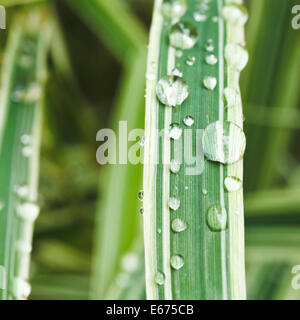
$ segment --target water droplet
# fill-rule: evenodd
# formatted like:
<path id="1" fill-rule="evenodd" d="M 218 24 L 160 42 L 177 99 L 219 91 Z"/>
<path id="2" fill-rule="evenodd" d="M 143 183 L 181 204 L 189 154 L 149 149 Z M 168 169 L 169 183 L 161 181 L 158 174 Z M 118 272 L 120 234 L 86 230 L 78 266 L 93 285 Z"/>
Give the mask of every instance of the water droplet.
<path id="1" fill-rule="evenodd" d="M 231 88 L 225 88 L 224 91 L 224 95 L 227 103 L 227 107 L 232 108 L 230 107 L 234 107 L 238 105 L 241 105 L 241 97 L 240 93 L 236 90 Z"/>
<path id="2" fill-rule="evenodd" d="M 217 83 L 217 79 L 214 77 L 210 76 L 206 76 L 203 81 L 203 83 L 205 87 L 206 88 L 210 90 L 212 90 L 216 87 Z"/>
<path id="3" fill-rule="evenodd" d="M 144 146 L 145 144 L 145 138 L 143 135 L 141 138 L 140 136 L 140 141 L 139 142 L 140 146 Z"/>
<path id="4" fill-rule="evenodd" d="M 34 82 L 30 84 L 26 90 L 26 93 L 24 97 L 24 102 L 27 103 L 33 103 L 40 99 L 42 92 L 42 88 L 40 84 L 36 82 Z"/>
<path id="5" fill-rule="evenodd" d="M 207 214 L 207 221 L 209 228 L 213 231 L 221 231 L 225 229 L 226 228 L 227 220 L 227 216 L 226 209 L 222 207 L 219 205 L 214 205 L 210 207 Z"/>
<path id="6" fill-rule="evenodd" d="M 214 51 L 215 48 L 214 43 L 212 39 L 208 39 L 206 43 L 205 42 L 205 47 L 206 51 L 210 52 Z"/>
<path id="7" fill-rule="evenodd" d="M 226 45 L 225 50 L 225 57 L 228 65 L 238 71 L 242 71 L 245 67 L 247 65 L 248 59 L 248 53 L 244 48 L 237 44 L 233 43 L 230 43 Z"/>
<path id="8" fill-rule="evenodd" d="M 196 11 L 196 12 L 193 13 L 193 17 L 196 22 L 202 22 L 207 20 L 208 16 L 206 14 L 202 13 Z"/>
<path id="9" fill-rule="evenodd" d="M 142 216 L 144 213 L 144 208 L 142 206 L 139 211 Z"/>
<path id="10" fill-rule="evenodd" d="M 189 22 L 178 22 L 171 27 L 169 35 L 170 42 L 171 46 L 172 46 L 179 49 L 189 49 L 193 47 L 196 43 L 198 38 L 198 31 L 196 27 L 193 24 Z"/>
<path id="11" fill-rule="evenodd" d="M 238 161 L 243 157 L 245 150 L 246 144 L 246 140 L 245 135 L 242 129 L 233 123 L 228 121 L 218 121 L 208 125 L 204 131 L 203 139 L 203 143 L 204 153 L 207 159 L 225 164 L 231 164 Z"/>
<path id="12" fill-rule="evenodd" d="M 184 0 L 166 0 L 162 5 L 162 12 L 165 17 L 169 19 L 172 18 L 178 18 L 182 16 L 186 11 L 186 1 Z"/>
<path id="13" fill-rule="evenodd" d="M 242 5 L 236 4 L 232 4 L 224 7 L 222 13 L 225 20 L 229 23 L 236 25 L 242 26 L 247 22 L 248 18 L 248 13 L 246 7 Z"/>
<path id="14" fill-rule="evenodd" d="M 20 139 L 21 143 L 25 145 L 29 145 L 31 143 L 31 139 L 32 139 L 30 135 L 26 134 L 23 134 Z"/>
<path id="15" fill-rule="evenodd" d="M 157 231 L 158 234 L 161 234 L 162 230 L 159 228 Z"/>
<path id="16" fill-rule="evenodd" d="M 208 193 L 207 189 L 203 188 L 205 189 L 202 189 L 202 193 L 203 195 L 207 195 Z"/>
<path id="17" fill-rule="evenodd" d="M 0 266 L 0 289 L 4 290 L 6 289 L 7 277 L 6 268 L 4 266 Z"/>
<path id="18" fill-rule="evenodd" d="M 215 65 L 218 61 L 217 57 L 213 54 L 210 54 L 206 56 L 205 59 L 206 63 L 210 65 Z"/>
<path id="19" fill-rule="evenodd" d="M 170 171 L 175 174 L 177 174 L 180 170 L 181 165 L 180 165 L 179 161 L 173 159 L 172 161 L 171 159 L 170 167 Z"/>
<path id="20" fill-rule="evenodd" d="M 174 210 L 172 211 L 177 211 L 179 209 L 180 205 L 180 200 L 174 197 L 169 198 L 169 201 L 168 201 L 170 209 Z"/>
<path id="21" fill-rule="evenodd" d="M 17 213 L 19 217 L 27 221 L 31 221 L 31 222 L 35 221 L 39 214 L 40 208 L 35 204 L 31 203 L 27 202 L 29 203 L 24 203 L 18 206 L 17 209 Z"/>
<path id="22" fill-rule="evenodd" d="M 190 66 L 194 65 L 194 64 L 196 60 L 197 59 L 193 56 L 189 56 L 186 61 L 186 64 Z"/>
<path id="23" fill-rule="evenodd" d="M 177 58 L 181 58 L 183 56 L 183 52 L 180 50 L 176 50 L 176 53 L 175 54 Z"/>
<path id="24" fill-rule="evenodd" d="M 142 190 L 140 191 L 139 191 L 138 195 L 138 199 L 141 201 L 143 201 L 144 197 L 144 191 Z"/>
<path id="25" fill-rule="evenodd" d="M 155 276 L 155 282 L 156 284 L 162 286 L 160 285 L 164 285 L 165 281 L 165 277 L 163 273 L 159 272 L 157 272 Z"/>
<path id="26" fill-rule="evenodd" d="M 136 270 L 138 268 L 139 262 L 139 257 L 137 253 L 133 252 L 127 252 L 122 258 L 121 264 L 124 271 L 128 272 L 132 272 Z"/>
<path id="27" fill-rule="evenodd" d="M 151 73 L 147 73 L 146 75 L 146 79 L 149 80 L 155 80 L 155 74 Z"/>
<path id="28" fill-rule="evenodd" d="M 179 233 L 184 231 L 188 228 L 187 227 L 186 223 L 182 220 L 178 218 L 177 218 L 172 221 L 172 230 L 175 232 Z"/>
<path id="29" fill-rule="evenodd" d="M 215 17 L 212 17 L 212 21 L 215 23 L 216 23 L 220 20 L 219 19 L 217 16 L 213 16 Z"/>
<path id="30" fill-rule="evenodd" d="M 177 270 L 181 269 L 184 265 L 184 260 L 182 256 L 178 255 L 175 255 L 171 257 L 170 262 L 172 268 L 176 270 Z"/>
<path id="31" fill-rule="evenodd" d="M 185 186 L 185 190 L 188 190 L 190 188 L 187 186 Z"/>
<path id="32" fill-rule="evenodd" d="M 159 81 L 156 88 L 156 92 L 157 96 L 161 103 L 168 106 L 173 106 L 173 107 L 181 105 L 188 96 L 189 95 L 188 91 L 188 87 L 186 83 L 181 77 L 175 76 L 166 76 L 159 80 Z"/>
<path id="33" fill-rule="evenodd" d="M 14 297 L 18 300 L 20 300 L 27 299 L 31 292 L 31 287 L 29 283 L 23 279 L 21 278 L 15 278 L 13 282 L 13 291 Z"/>
<path id="34" fill-rule="evenodd" d="M 183 75 L 183 73 L 179 70 L 176 68 L 175 67 L 172 71 L 172 75 L 175 76 L 182 77 Z"/>
<path id="35" fill-rule="evenodd" d="M 21 198 L 25 198 L 28 194 L 28 186 L 24 185 L 20 185 L 22 186 L 15 186 L 15 188 L 14 188 L 17 195 Z"/>
<path id="36" fill-rule="evenodd" d="M 225 187 L 228 192 L 235 192 L 241 189 L 242 185 L 242 181 L 237 177 L 230 176 L 225 178 L 224 183 Z"/>
<path id="37" fill-rule="evenodd" d="M 169 137 L 174 140 L 177 140 L 181 137 L 182 133 L 182 129 L 179 124 L 175 123 L 174 123 L 172 124 L 171 125 L 169 131 Z"/>
<path id="38" fill-rule="evenodd" d="M 17 86 L 16 86 L 11 95 L 11 100 L 16 103 L 18 103 L 23 102 L 25 95 L 25 90 L 24 86 L 19 85 Z"/>
<path id="39" fill-rule="evenodd" d="M 183 121 L 186 126 L 190 127 L 194 124 L 194 120 L 193 117 L 189 116 L 186 116 Z"/>
<path id="40" fill-rule="evenodd" d="M 22 148 L 22 155 L 27 158 L 31 156 L 32 152 L 32 150 L 31 146 L 24 146 L 26 147 Z"/>

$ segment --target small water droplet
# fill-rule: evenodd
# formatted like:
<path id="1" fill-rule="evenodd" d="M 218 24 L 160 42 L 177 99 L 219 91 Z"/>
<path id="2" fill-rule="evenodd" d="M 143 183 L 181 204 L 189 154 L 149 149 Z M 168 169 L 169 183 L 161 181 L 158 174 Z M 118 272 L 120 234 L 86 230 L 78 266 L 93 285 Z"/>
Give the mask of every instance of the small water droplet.
<path id="1" fill-rule="evenodd" d="M 242 71 L 244 69 L 248 62 L 248 57 L 249 59 L 248 53 L 244 48 L 237 44 L 233 43 L 230 43 L 226 45 L 225 50 L 225 57 L 228 65 L 238 71 Z"/>
<path id="2" fill-rule="evenodd" d="M 205 128 L 203 138 L 203 143 L 204 153 L 207 159 L 212 161 L 219 162 L 225 164 L 231 164 L 238 161 L 243 157 L 245 150 L 246 144 L 246 140 L 245 135 L 242 129 L 233 123 L 228 121 L 217 121 L 210 124 Z"/>
<path id="3" fill-rule="evenodd" d="M 218 61 L 217 57 L 213 54 L 210 54 L 206 56 L 205 59 L 206 63 L 210 65 L 215 65 Z"/>
<path id="4" fill-rule="evenodd" d="M 193 56 L 189 56 L 186 61 L 186 64 L 190 66 L 193 66 L 196 60 L 197 59 Z"/>
<path id="5" fill-rule="evenodd" d="M 232 4 L 225 6 L 222 11 L 222 14 L 225 20 L 229 23 L 234 25 L 243 26 L 247 22 L 248 18 L 248 13 L 246 7 L 242 5 L 238 4 Z"/>
<path id="6" fill-rule="evenodd" d="M 206 43 L 205 42 L 205 47 L 206 51 L 210 52 L 214 51 L 215 48 L 214 43 L 212 39 L 208 39 Z"/>
<path id="7" fill-rule="evenodd" d="M 190 188 L 187 186 L 185 186 L 185 190 L 188 190 Z"/>
<path id="8" fill-rule="evenodd" d="M 35 221 L 39 214 L 40 209 L 38 205 L 31 203 L 27 202 L 22 204 L 17 207 L 17 213 L 19 217 L 27 221 L 31 221 L 31 222 Z"/>
<path id="9" fill-rule="evenodd" d="M 166 76 L 161 79 L 158 83 L 156 88 L 156 92 L 157 96 L 161 103 L 168 106 L 173 106 L 173 107 L 181 105 L 188 96 L 189 95 L 188 91 L 188 87 L 185 81 L 180 77 L 170 75 L 172 76 Z"/>
<path id="10" fill-rule="evenodd" d="M 16 186 L 15 185 L 15 189 L 14 187 L 16 193 L 19 197 L 24 199 L 28 194 L 28 186 L 24 185 L 18 186 L 20 185 Z"/>
<path id="11" fill-rule="evenodd" d="M 175 54 L 177 58 L 181 58 L 183 56 L 183 52 L 180 50 L 176 50 L 176 53 Z"/>
<path id="12" fill-rule="evenodd" d="M 40 84 L 36 82 L 34 82 L 30 84 L 26 90 L 26 93 L 24 98 L 24 102 L 27 103 L 33 103 L 39 100 L 41 96 L 42 92 L 42 88 Z"/>
<path id="13" fill-rule="evenodd" d="M 194 124 L 194 120 L 193 117 L 189 116 L 186 116 L 183 121 L 186 126 L 190 127 Z"/>
<path id="14" fill-rule="evenodd" d="M 170 262 L 172 268 L 176 270 L 177 270 L 181 269 L 184 265 L 184 260 L 182 256 L 178 255 L 175 255 L 171 257 Z"/>
<path id="15" fill-rule="evenodd" d="M 139 211 L 142 216 L 144 213 L 144 208 L 142 206 Z"/>
<path id="16" fill-rule="evenodd" d="M 187 229 L 187 225 L 186 224 L 182 219 L 177 218 L 172 221 L 172 230 L 175 232 L 179 233 L 185 231 Z"/>
<path id="17" fill-rule="evenodd" d="M 172 161 L 171 159 L 170 166 L 170 171 L 175 174 L 177 174 L 180 170 L 181 165 L 180 165 L 179 161 L 178 161 L 174 159 Z"/>
<path id="18" fill-rule="evenodd" d="M 32 152 L 32 150 L 31 146 L 26 146 L 22 148 L 22 155 L 27 158 L 31 156 Z"/>
<path id="19" fill-rule="evenodd" d="M 207 214 L 207 221 L 209 228 L 213 231 L 220 231 L 225 230 L 227 222 L 227 216 L 226 209 L 222 207 L 219 205 L 214 205 L 210 207 Z"/>
<path id="20" fill-rule="evenodd" d="M 164 16 L 168 19 L 173 18 L 178 18 L 182 16 L 186 11 L 186 0 L 167 0 L 163 2 L 162 7 L 162 12 Z"/>
<path id="21" fill-rule="evenodd" d="M 144 191 L 142 190 L 140 191 L 139 191 L 138 195 L 138 199 L 141 201 L 143 201 L 144 197 Z"/>
<path id="22" fill-rule="evenodd" d="M 196 22 L 202 22 L 207 20 L 208 16 L 206 14 L 199 12 L 198 13 L 197 11 L 193 13 L 193 17 Z"/>
<path id="23" fill-rule="evenodd" d="M 20 139 L 21 143 L 24 145 L 28 145 L 30 144 L 32 139 L 30 135 L 26 134 L 23 134 Z"/>
<path id="24" fill-rule="evenodd" d="M 171 124 L 171 125 L 169 129 L 169 137 L 174 140 L 178 140 L 181 137 L 182 133 L 182 129 L 179 124 L 175 123 Z"/>
<path id="25" fill-rule="evenodd" d="M 207 195 L 208 193 L 207 189 L 203 188 L 205 189 L 202 189 L 202 193 L 203 195 Z"/>
<path id="26" fill-rule="evenodd" d="M 215 23 L 219 22 L 219 18 L 217 16 L 213 16 L 215 17 L 212 17 L 212 21 Z"/>
<path id="27" fill-rule="evenodd" d="M 124 271 L 128 272 L 132 272 L 136 270 L 138 268 L 139 262 L 139 257 L 137 253 L 133 252 L 127 252 L 122 258 L 121 264 Z"/>
<path id="28" fill-rule="evenodd" d="M 179 70 L 176 68 L 174 68 L 171 73 L 174 77 L 175 76 L 182 77 L 183 75 L 183 73 Z"/>
<path id="29" fill-rule="evenodd" d="M 203 81 L 204 87 L 208 89 L 208 90 L 212 90 L 216 87 L 217 83 L 217 79 L 214 77 L 210 76 L 206 76 Z"/>
<path id="30" fill-rule="evenodd" d="M 156 284 L 162 286 L 160 285 L 164 285 L 165 281 L 165 277 L 163 273 L 161 272 L 157 272 L 155 276 L 155 282 Z"/>
<path id="31" fill-rule="evenodd" d="M 241 189 L 242 185 L 242 181 L 237 177 L 231 176 L 225 178 L 224 183 L 225 187 L 228 192 L 235 192 Z"/>
<path id="32" fill-rule="evenodd" d="M 168 202 L 170 209 L 174 210 L 172 211 L 177 211 L 179 209 L 180 205 L 180 200 L 174 197 L 170 197 Z"/>
<path id="33" fill-rule="evenodd" d="M 161 234 L 162 230 L 159 228 L 157 231 L 158 234 Z"/>
<path id="34" fill-rule="evenodd" d="M 178 22 L 171 27 L 169 35 L 170 42 L 171 46 L 172 46 L 179 49 L 189 49 L 193 47 L 196 43 L 198 38 L 198 31 L 196 27 L 193 24 L 189 22 Z"/>

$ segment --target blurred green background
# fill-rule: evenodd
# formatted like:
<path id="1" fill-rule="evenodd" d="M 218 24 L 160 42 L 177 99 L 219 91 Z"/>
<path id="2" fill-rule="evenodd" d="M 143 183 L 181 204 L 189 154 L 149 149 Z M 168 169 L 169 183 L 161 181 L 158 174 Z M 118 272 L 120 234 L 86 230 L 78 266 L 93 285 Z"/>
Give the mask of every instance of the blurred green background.
<path id="1" fill-rule="evenodd" d="M 143 128 L 145 67 L 148 34 L 152 15 L 153 0 L 65 0 L 51 1 L 10 0 L 0 2 L 7 7 L 7 31 L 1 31 L 0 48 L 0 63 L 3 58 L 6 39 L 10 24 L 19 11 L 29 11 L 39 7 L 47 10 L 54 29 L 48 60 L 48 75 L 46 87 L 40 178 L 40 203 L 42 210 L 36 224 L 31 267 L 32 299 L 86 299 L 90 298 L 145 299 L 143 268 L 142 216 L 139 212 L 141 204 L 136 196 L 142 185 L 142 166 L 125 165 L 101 166 L 96 162 L 96 151 L 100 144 L 96 139 L 96 132 L 102 128 L 118 128 L 118 120 L 128 120 L 128 128 Z M 249 18 L 246 31 L 247 45 L 250 57 L 248 66 L 242 75 L 241 86 L 243 96 L 247 142 L 244 185 L 245 189 L 246 253 L 248 299 L 300 299 L 300 290 L 292 288 L 293 266 L 300 265 L 300 158 L 299 145 L 300 113 L 299 109 L 300 57 L 300 32 L 291 28 L 292 8 L 298 2 L 293 0 L 248 0 Z"/>

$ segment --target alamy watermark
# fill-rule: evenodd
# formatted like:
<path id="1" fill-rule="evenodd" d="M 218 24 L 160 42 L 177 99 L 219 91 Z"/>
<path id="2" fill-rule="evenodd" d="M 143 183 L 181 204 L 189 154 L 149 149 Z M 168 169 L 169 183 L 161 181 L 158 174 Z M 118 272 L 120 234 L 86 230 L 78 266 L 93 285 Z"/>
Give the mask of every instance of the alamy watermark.
<path id="1" fill-rule="evenodd" d="M 5 8 L 1 5 L 0 6 L 0 29 L 6 29 L 6 12 Z"/>
<path id="2" fill-rule="evenodd" d="M 119 121 L 118 133 L 108 128 L 99 130 L 96 137 L 96 141 L 103 143 L 98 147 L 96 155 L 97 162 L 101 165 L 110 164 L 123 164 L 125 165 L 129 163 L 133 165 L 143 164 L 147 164 L 148 158 L 144 159 L 144 143 L 152 143 L 157 145 L 157 151 L 150 161 L 155 164 L 171 165 L 170 160 L 174 161 L 179 165 L 184 164 L 186 175 L 199 175 L 203 172 L 204 166 L 204 154 L 202 145 L 203 129 L 181 129 L 180 136 L 177 140 L 170 144 L 170 152 L 164 152 L 163 147 L 163 142 L 165 139 L 172 140 L 169 136 L 169 130 L 164 129 L 155 131 L 151 139 L 146 137 L 149 141 L 145 141 L 144 135 L 145 133 L 143 129 L 135 129 L 128 131 L 127 121 Z M 166 153 L 170 156 L 163 157 Z"/>
<path id="3" fill-rule="evenodd" d="M 294 14 L 295 15 L 292 20 L 291 24 L 293 29 L 297 30 L 300 29 L 300 5 L 297 5 L 293 6 L 292 10 L 292 14 Z"/>
<path id="4" fill-rule="evenodd" d="M 296 274 L 295 275 L 292 279 L 291 285 L 294 290 L 299 290 L 300 288 L 300 265 L 295 265 L 292 269 L 292 274 Z"/>

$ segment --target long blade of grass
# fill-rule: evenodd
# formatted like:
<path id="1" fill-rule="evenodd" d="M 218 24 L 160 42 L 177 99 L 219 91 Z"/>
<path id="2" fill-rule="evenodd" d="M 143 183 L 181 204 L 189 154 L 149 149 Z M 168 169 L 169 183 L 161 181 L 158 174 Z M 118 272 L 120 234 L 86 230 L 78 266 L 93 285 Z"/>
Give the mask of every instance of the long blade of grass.
<path id="1" fill-rule="evenodd" d="M 243 48 L 244 42 L 243 25 L 246 19 L 243 7 L 235 7 L 237 1 L 214 0 L 206 3 L 209 7 L 208 18 L 198 23 L 193 20 L 195 9 L 195 1 L 187 0 L 187 12 L 180 20 L 191 22 L 196 26 L 199 38 L 194 47 L 185 51 L 176 50 L 169 45 L 168 37 L 171 25 L 176 23 L 177 19 L 167 19 L 162 14 L 162 6 L 168 1 L 156 0 L 151 31 L 147 70 L 145 154 L 144 177 L 144 223 L 147 299 L 245 299 L 243 196 L 242 188 L 234 192 L 225 192 L 224 187 L 224 178 L 231 175 L 242 181 L 243 165 L 241 160 L 231 165 L 202 160 L 201 155 L 197 154 L 196 173 L 188 174 L 190 165 L 181 160 L 182 155 L 192 152 L 194 157 L 196 147 L 188 145 L 183 134 L 178 140 L 172 141 L 169 136 L 170 126 L 175 123 L 184 129 L 183 119 L 190 115 L 194 120 L 191 132 L 194 141 L 201 144 L 197 136 L 197 129 L 204 129 L 212 122 L 228 120 L 241 127 L 243 121 L 241 101 L 239 97 L 225 107 L 224 88 L 234 89 L 237 98 L 239 95 L 239 73 L 245 64 L 241 67 L 233 66 L 233 60 L 239 64 L 239 58 L 234 58 L 235 52 L 228 53 L 231 44 L 237 48 L 247 61 L 247 55 Z M 189 96 L 181 105 L 174 108 L 166 106 L 156 99 L 156 87 L 159 80 L 172 72 L 176 66 L 183 74 L 183 78 L 189 88 Z M 216 215 L 227 216 L 228 224 L 215 229 L 210 217 Z M 226 5 L 228 10 L 233 9 L 243 20 L 240 24 L 233 21 L 231 13 L 223 20 L 223 10 Z M 178 174 L 170 173 L 170 162 L 174 158 L 182 163 Z M 205 47 L 217 57 L 219 63 L 205 64 L 207 54 Z M 202 85 L 207 76 L 215 77 L 217 81 L 216 87 L 208 85 L 209 90 Z M 205 45 L 210 37 L 216 49 Z M 241 142 L 236 135 L 233 139 L 236 146 Z M 212 137 L 209 146 L 214 146 L 216 142 Z M 173 197 L 180 206 L 177 210 Z M 164 129 L 161 141 L 158 136 Z M 174 97 L 179 93 L 173 91 Z"/>
<path id="2" fill-rule="evenodd" d="M 45 58 L 50 36 L 50 27 L 41 13 L 35 12 L 26 17 L 18 16 L 10 32 L 9 41 L 6 50 L 2 73 L 2 88 L 1 92 L 0 117 L 0 199 L 1 203 L 0 228 L 0 295 L 2 299 L 19 299 L 26 298 L 30 292 L 30 287 L 27 282 L 29 275 L 29 266 L 33 225 L 39 211 L 37 204 L 36 206 L 39 163 L 39 151 L 42 116 L 42 88 L 45 77 Z"/>

